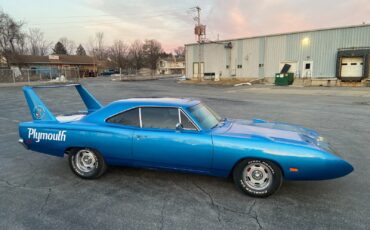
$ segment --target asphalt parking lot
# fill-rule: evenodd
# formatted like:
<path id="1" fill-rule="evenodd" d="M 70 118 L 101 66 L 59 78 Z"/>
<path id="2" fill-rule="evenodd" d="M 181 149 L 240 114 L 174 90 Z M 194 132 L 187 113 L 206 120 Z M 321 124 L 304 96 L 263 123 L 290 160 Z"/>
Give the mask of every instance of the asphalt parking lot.
<path id="1" fill-rule="evenodd" d="M 163 96 L 176 97 L 192 97 L 201 99 L 225 117 L 242 118 L 246 119 L 257 118 L 300 124 L 317 130 L 331 142 L 342 156 L 354 166 L 355 171 L 346 177 L 328 181 L 304 182 L 285 182 L 279 192 L 266 199 L 257 199 L 246 196 L 235 189 L 231 181 L 212 177 L 128 168 L 110 168 L 107 174 L 97 180 L 81 180 L 68 169 L 67 158 L 58 158 L 25 150 L 18 144 L 17 122 L 31 119 L 20 87 L 0 87 L 0 229 L 200 229 L 368 229 L 370 225 L 370 88 L 287 88 L 244 86 L 238 87 L 206 86 L 179 84 L 172 79 L 152 81 L 130 82 L 112 82 L 105 79 L 90 79 L 84 81 L 85 86 L 103 103 L 122 98 Z M 75 94 L 59 90 L 53 91 L 43 91 L 39 93 L 56 112 L 72 111 L 82 107 Z"/>

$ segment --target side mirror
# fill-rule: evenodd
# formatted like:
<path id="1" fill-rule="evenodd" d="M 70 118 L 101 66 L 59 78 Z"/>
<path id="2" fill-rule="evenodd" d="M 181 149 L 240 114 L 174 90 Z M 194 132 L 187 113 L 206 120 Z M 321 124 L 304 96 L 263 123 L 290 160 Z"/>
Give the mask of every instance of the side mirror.
<path id="1" fill-rule="evenodd" d="M 176 126 L 176 130 L 180 131 L 183 130 L 183 125 L 181 123 L 177 123 Z"/>

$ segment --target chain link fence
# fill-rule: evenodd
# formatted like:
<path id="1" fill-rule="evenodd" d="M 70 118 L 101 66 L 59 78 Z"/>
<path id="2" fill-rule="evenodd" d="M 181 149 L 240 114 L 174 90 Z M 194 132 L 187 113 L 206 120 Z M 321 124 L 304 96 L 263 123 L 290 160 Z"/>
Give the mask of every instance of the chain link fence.
<path id="1" fill-rule="evenodd" d="M 25 83 L 25 84 L 33 82 L 55 82 L 74 81 L 78 81 L 80 77 L 80 70 L 76 67 L 67 67 L 63 68 L 39 68 L 35 69 L 31 68 L 23 69 L 16 68 L 8 69 L 0 69 L 0 83 Z"/>

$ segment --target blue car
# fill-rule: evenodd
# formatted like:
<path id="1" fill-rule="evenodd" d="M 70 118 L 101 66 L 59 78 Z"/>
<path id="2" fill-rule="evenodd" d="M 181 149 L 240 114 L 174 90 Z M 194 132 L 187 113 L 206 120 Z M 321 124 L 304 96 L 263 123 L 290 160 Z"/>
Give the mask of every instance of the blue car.
<path id="1" fill-rule="evenodd" d="M 294 125 L 256 120 L 245 120 L 222 118 L 210 108 L 199 100 L 184 98 L 138 98 L 119 100 L 104 106 L 80 84 L 57 86 L 41 86 L 42 88 L 65 87 L 75 87 L 87 108 L 87 112 L 56 116 L 49 110 L 34 90 L 35 87 L 25 86 L 23 90 L 34 121 L 19 123 L 20 143 L 27 149 L 59 157 L 68 155 L 70 168 L 76 175 L 85 179 L 96 179 L 105 172 L 108 165 L 126 166 L 168 170 L 222 177 L 232 177 L 237 188 L 247 194 L 256 197 L 266 197 L 277 191 L 285 180 L 323 180 L 341 177 L 353 171 L 353 167 L 337 155 L 323 137 L 313 130 Z"/>

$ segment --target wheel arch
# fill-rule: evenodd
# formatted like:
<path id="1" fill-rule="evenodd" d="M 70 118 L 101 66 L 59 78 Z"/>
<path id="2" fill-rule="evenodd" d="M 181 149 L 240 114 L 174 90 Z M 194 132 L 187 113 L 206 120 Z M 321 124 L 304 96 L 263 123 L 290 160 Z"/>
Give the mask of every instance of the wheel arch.
<path id="1" fill-rule="evenodd" d="M 68 147 L 64 150 L 64 154 L 69 155 L 70 154 L 75 150 L 83 149 L 87 147 L 77 146 L 70 146 L 72 147 Z"/>
<path id="2" fill-rule="evenodd" d="M 101 155 L 102 155 L 100 151 L 98 151 L 100 150 L 95 148 L 84 146 L 69 146 L 71 147 L 67 147 L 64 151 L 65 154 L 68 155 L 74 151 L 76 150 L 85 149 L 90 149 L 97 152 Z"/>

